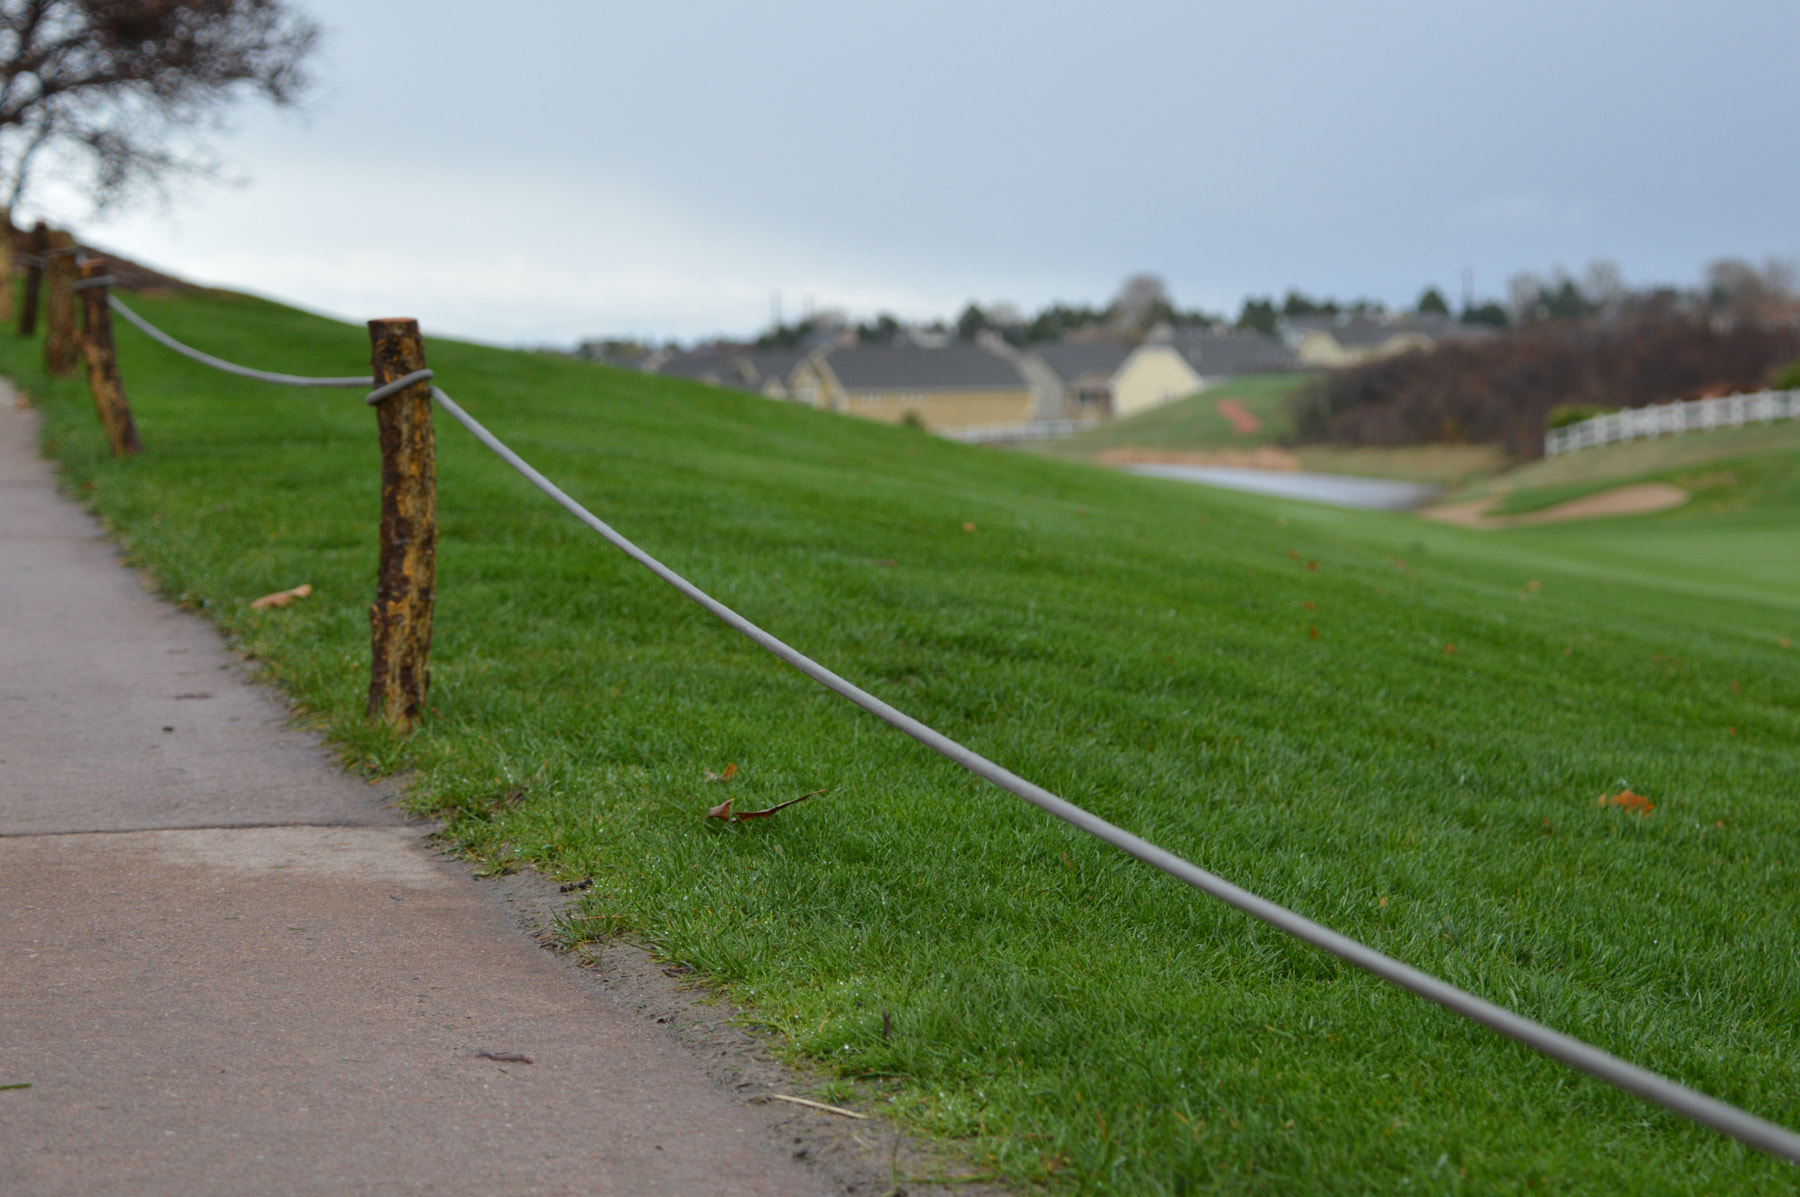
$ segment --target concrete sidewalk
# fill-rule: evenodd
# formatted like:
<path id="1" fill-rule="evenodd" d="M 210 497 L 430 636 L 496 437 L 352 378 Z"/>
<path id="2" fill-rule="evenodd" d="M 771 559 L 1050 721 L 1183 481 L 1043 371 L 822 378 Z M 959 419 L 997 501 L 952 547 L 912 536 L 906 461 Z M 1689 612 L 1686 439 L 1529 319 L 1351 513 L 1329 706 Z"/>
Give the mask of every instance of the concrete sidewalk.
<path id="1" fill-rule="evenodd" d="M 284 728 L 285 713 L 205 624 L 146 594 L 86 515 L 55 493 L 50 467 L 34 455 L 35 413 L 16 408 L 9 387 L 0 394 L 0 1087 L 0 1120 L 0 1193 L 13 1194 L 415 1193 L 796 1194 L 878 1191 L 866 1166 L 862 1182 L 796 1162 L 791 1107 L 757 1106 L 706 1076 L 692 1052 L 522 934 L 493 892 L 430 851 L 388 806 L 392 795 L 339 773 L 312 738 Z M 530 1056 L 531 1064 L 479 1057 L 480 1051 Z"/>

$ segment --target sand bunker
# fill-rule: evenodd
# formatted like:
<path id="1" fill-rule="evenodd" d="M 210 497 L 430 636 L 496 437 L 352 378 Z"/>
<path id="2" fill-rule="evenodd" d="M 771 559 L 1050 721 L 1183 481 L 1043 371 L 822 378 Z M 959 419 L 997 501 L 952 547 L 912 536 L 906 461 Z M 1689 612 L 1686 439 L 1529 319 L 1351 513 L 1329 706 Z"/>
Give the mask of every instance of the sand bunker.
<path id="1" fill-rule="evenodd" d="M 1618 487 L 1558 504 L 1540 511 L 1508 516 L 1490 516 L 1485 513 L 1503 500 L 1501 495 L 1426 508 L 1418 513 L 1423 518 L 1460 526 L 1488 529 L 1538 525 L 1551 523 L 1647 514 L 1680 506 L 1688 500 L 1688 492 L 1665 483 L 1644 483 Z"/>
<path id="2" fill-rule="evenodd" d="M 1240 435 L 1249 435 L 1258 432 L 1262 426 L 1260 420 L 1250 412 L 1236 399 L 1224 398 L 1215 402 L 1215 411 L 1231 423 L 1235 432 Z"/>

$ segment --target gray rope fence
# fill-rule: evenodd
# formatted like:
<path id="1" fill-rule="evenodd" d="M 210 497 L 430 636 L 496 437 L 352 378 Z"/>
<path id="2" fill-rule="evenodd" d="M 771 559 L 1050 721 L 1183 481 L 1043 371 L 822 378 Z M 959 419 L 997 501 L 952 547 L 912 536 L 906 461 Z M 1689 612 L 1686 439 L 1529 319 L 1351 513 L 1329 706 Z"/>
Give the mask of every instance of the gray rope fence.
<path id="1" fill-rule="evenodd" d="M 266 383 L 293 387 L 354 389 L 373 386 L 373 378 L 369 376 L 353 377 L 312 377 L 283 374 L 259 370 L 232 363 L 187 346 L 143 319 L 110 292 L 107 297 L 111 308 L 152 339 L 175 352 L 216 370 Z"/>
<path id="2" fill-rule="evenodd" d="M 1119 827 L 1017 775 L 865 691 L 726 606 L 633 543 L 544 476 L 436 386 L 431 387 L 432 400 L 482 444 L 564 510 L 691 601 L 783 662 L 971 773 L 1137 859 L 1300 940 L 1526 1046 L 1708 1128 L 1800 1165 L 1800 1134 L 1707 1095 L 1476 996 L 1242 888 Z M 372 386 L 372 378 L 307 378 L 260 371 L 228 363 L 182 344 L 130 312 L 116 297 L 108 296 L 113 307 L 157 342 L 215 369 L 280 385 L 345 387 Z M 369 393 L 370 403 L 435 374 L 421 369 Z"/>

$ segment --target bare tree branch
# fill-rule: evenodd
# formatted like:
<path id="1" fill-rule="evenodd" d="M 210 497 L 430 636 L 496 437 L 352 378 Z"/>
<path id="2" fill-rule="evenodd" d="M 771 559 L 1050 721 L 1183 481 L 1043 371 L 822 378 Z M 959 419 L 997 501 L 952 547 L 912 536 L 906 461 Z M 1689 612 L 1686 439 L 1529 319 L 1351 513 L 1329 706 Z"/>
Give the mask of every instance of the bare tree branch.
<path id="1" fill-rule="evenodd" d="M 0 0 L 0 184 L 17 202 L 30 184 L 32 163 L 47 151 L 92 190 L 97 207 L 119 201 L 142 187 L 162 187 L 172 175 L 211 175 L 217 168 L 204 149 L 204 129 L 218 124 L 226 110 L 246 92 L 279 107 L 296 103 L 310 85 L 305 66 L 319 39 L 319 27 L 285 0 Z"/>

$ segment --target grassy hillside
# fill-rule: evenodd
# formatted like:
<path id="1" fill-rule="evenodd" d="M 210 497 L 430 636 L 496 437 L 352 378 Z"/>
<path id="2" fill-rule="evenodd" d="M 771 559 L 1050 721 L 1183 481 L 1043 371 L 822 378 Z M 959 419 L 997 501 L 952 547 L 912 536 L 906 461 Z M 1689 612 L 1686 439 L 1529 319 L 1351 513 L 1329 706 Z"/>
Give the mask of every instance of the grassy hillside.
<path id="1" fill-rule="evenodd" d="M 1291 397 L 1317 377 L 1308 373 L 1241 376 L 1198 394 L 1064 438 L 1030 443 L 1027 449 L 1050 456 L 1075 460 L 1180 459 L 1397 479 L 1460 487 L 1506 469 L 1508 458 L 1498 447 L 1481 445 L 1380 447 L 1358 448 L 1330 445 L 1292 445 Z M 1225 414 L 1234 407 L 1255 422 L 1254 428 Z"/>
<path id="2" fill-rule="evenodd" d="M 1649 481 L 1669 481 L 1694 494 L 1704 515 L 1765 510 L 1778 519 L 1791 503 L 1796 461 L 1800 461 L 1800 423 L 1785 422 L 1618 444 L 1538 460 L 1485 481 L 1468 492 L 1471 497 L 1489 493 L 1502 496 L 1493 513 L 1506 514 L 1538 510 L 1569 499 L 1626 484 Z"/>
<path id="3" fill-rule="evenodd" d="M 427 351 L 445 389 L 616 527 L 773 632 L 983 753 L 1222 875 L 1481 994 L 1788 1125 L 1800 1124 L 1799 768 L 1800 556 L 1792 491 L 1770 490 L 1742 512 L 1685 511 L 1608 525 L 1481 533 L 1184 486 L 1037 456 L 982 450 L 732 392 L 438 340 Z M 354 768 L 409 771 L 416 802 L 480 859 L 596 879 L 572 935 L 628 932 L 693 965 L 843 1079 L 839 1090 L 949 1137 L 996 1174 L 1072 1192 L 1784 1192 L 1793 1172 L 1494 1037 L 1263 928 L 965 776 L 727 633 L 546 502 L 448 421 L 439 423 L 442 544 L 431 722 L 397 741 L 361 722 L 378 489 L 373 415 L 355 394 L 271 390 L 194 367 L 121 328 L 123 366 L 148 453 L 111 463 L 82 390 L 38 379 L 33 347 L 0 342 L 0 366 L 36 394 L 67 480 L 176 600 L 202 607 L 338 738 Z M 367 358 L 363 331 L 246 298 L 140 302 L 145 314 L 205 350 L 275 370 L 349 374 Z M 701 816 L 726 795 L 751 808 L 826 786 L 830 792 L 768 820 L 726 827 Z M 284 611 L 250 612 L 249 598 L 306 581 L 318 595 Z M 1648 818 L 1595 800 L 1627 785 L 1657 804 Z"/>
<path id="4" fill-rule="evenodd" d="M 1115 448 L 1151 448 L 1190 452 L 1241 450 L 1282 443 L 1293 431 L 1286 398 L 1312 378 L 1305 373 L 1246 375 L 1194 395 L 1131 416 L 1107 422 L 1083 433 L 1042 443 L 1042 449 L 1057 456 L 1091 458 Z M 1253 432 L 1240 431 L 1217 407 L 1222 400 L 1234 401 L 1261 426 Z"/>

